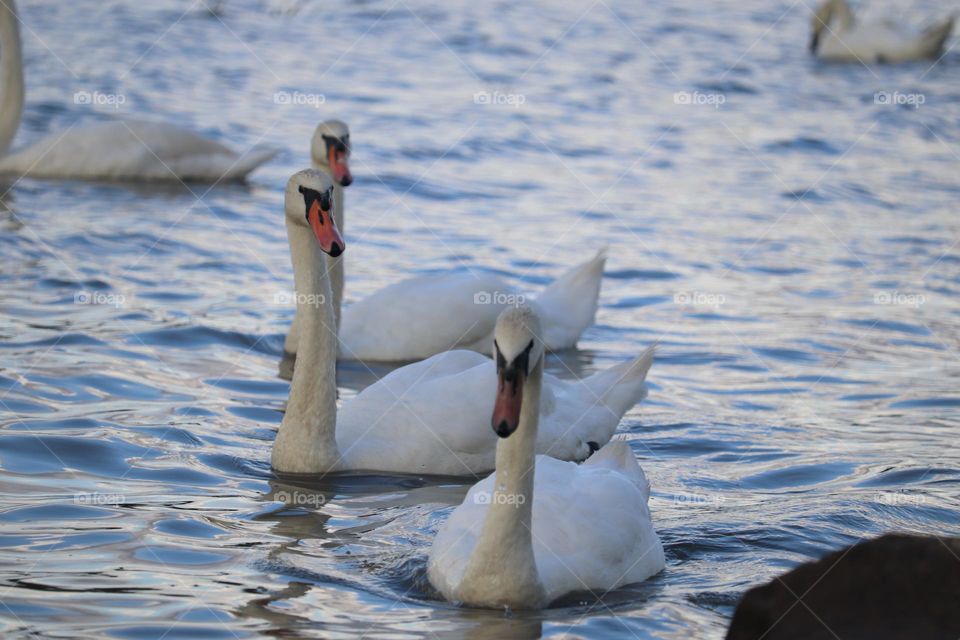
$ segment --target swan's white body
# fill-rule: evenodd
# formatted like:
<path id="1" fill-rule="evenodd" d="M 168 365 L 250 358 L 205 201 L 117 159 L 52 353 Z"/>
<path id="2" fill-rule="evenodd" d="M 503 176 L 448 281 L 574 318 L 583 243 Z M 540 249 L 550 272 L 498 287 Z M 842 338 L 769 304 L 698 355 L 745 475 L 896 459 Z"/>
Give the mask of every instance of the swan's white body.
<path id="1" fill-rule="evenodd" d="M 891 20 L 857 21 L 844 0 L 826 0 L 814 16 L 812 49 L 815 55 L 822 60 L 836 62 L 891 63 L 937 57 L 941 54 L 945 42 L 951 33 L 954 17 L 950 16 L 925 30 L 913 30 Z"/>
<path id="2" fill-rule="evenodd" d="M 499 313 L 514 301 L 523 298 L 508 282 L 492 274 L 459 273 L 422 276 L 398 282 L 344 308 L 340 328 L 340 358 L 354 360 L 407 361 L 421 359 L 451 349 L 462 348 L 482 352 L 489 352 L 494 324 Z M 605 259 L 602 250 L 594 258 L 571 269 L 551 284 L 531 303 L 537 305 L 545 326 L 544 338 L 549 349 L 555 351 L 574 347 L 583 331 L 594 322 Z"/>
<path id="3" fill-rule="evenodd" d="M 303 208 L 297 188 L 305 185 L 320 192 L 331 184 L 328 175 L 310 169 L 296 174 L 288 185 L 285 198 L 286 218 L 301 316 L 300 343 L 287 408 L 272 451 L 272 467 L 280 472 L 303 473 L 356 470 L 462 475 L 488 471 L 494 467 L 497 439 L 488 427 L 496 376 L 493 362 L 477 353 L 463 350 L 444 352 L 424 361 L 397 369 L 347 402 L 337 412 L 335 357 L 337 346 L 336 329 L 328 275 L 318 243 L 304 219 Z M 651 350 L 636 358 L 574 383 L 548 377 L 544 391 L 542 436 L 537 438 L 537 451 L 561 458 L 579 460 L 610 439 L 622 415 L 646 394 L 645 377 L 653 358 Z"/>
<path id="4" fill-rule="evenodd" d="M 495 363 L 489 358 L 473 351 L 455 350 L 442 353 L 392 372 L 343 405 L 337 417 L 337 443 L 349 468 L 452 475 L 466 475 L 486 472 L 494 468 L 497 438 L 489 427 L 496 383 Z M 637 359 L 612 367 L 583 380 L 567 381 L 547 375 L 544 380 L 537 451 L 562 460 L 584 460 L 591 452 L 591 441 L 595 448 L 609 441 L 623 415 L 646 395 L 645 377 L 652 360 L 653 352 L 649 350 Z"/>
<path id="5" fill-rule="evenodd" d="M 95 124 L 79 126 L 62 133 L 51 134 L 27 147 L 0 158 L 0 173 L 42 178 L 101 180 L 133 180 L 156 181 L 176 180 L 209 182 L 241 180 L 258 166 L 274 156 L 277 151 L 266 149 L 253 150 L 243 155 L 238 154 L 218 142 L 205 138 L 186 129 L 169 124 L 137 121 L 110 121 Z"/>
<path id="6" fill-rule="evenodd" d="M 599 595 L 607 590 L 642 581 L 662 570 L 665 564 L 663 548 L 653 527 L 648 505 L 649 484 L 627 443 L 613 440 L 581 465 L 537 455 L 534 477 L 532 520 L 532 548 L 539 580 L 544 589 L 543 604 L 548 604 L 566 593 L 593 590 Z M 465 602 L 460 590 L 468 563 L 476 548 L 495 489 L 495 473 L 472 487 L 462 503 L 444 524 L 433 543 L 428 564 L 428 574 L 433 586 L 451 602 Z"/>
<path id="7" fill-rule="evenodd" d="M 181 127 L 163 123 L 118 120 L 89 124 L 78 124 L 63 132 L 53 133 L 26 147 L 5 154 L 18 129 L 24 101 L 23 75 L 19 33 L 13 0 L 5 0 L 0 5 L 0 154 L 0 174 L 41 178 L 161 181 L 177 180 L 211 182 L 241 180 L 254 169 L 274 156 L 277 150 L 259 148 L 240 155 L 221 144 Z"/>
<path id="8" fill-rule="evenodd" d="M 449 601 L 480 607 L 541 608 L 567 593 L 592 590 L 598 595 L 623 585 L 642 581 L 665 568 L 663 548 L 654 529 L 648 506 L 649 484 L 626 442 L 611 442 L 581 465 L 534 454 L 538 426 L 537 393 L 542 374 L 542 356 L 524 385 L 519 427 L 498 444 L 495 473 L 474 485 L 437 534 L 428 559 L 428 577 L 436 589 Z"/>
<path id="9" fill-rule="evenodd" d="M 343 258 L 326 258 L 331 278 L 340 339 L 339 358 L 343 360 L 385 361 L 402 362 L 419 360 L 453 349 L 467 349 L 485 353 L 489 351 L 495 321 L 501 310 L 524 298 L 512 285 L 496 275 L 477 272 L 419 276 L 395 283 L 341 309 L 344 281 Z M 572 268 L 543 290 L 535 299 L 546 329 L 544 339 L 548 348 L 555 351 L 574 347 L 583 331 L 594 323 L 606 254 L 601 250 L 591 259 Z M 337 223 L 342 232 L 345 222 L 343 186 L 332 176 L 323 136 L 341 138 L 350 135 L 346 123 L 334 120 L 319 124 L 311 144 L 313 167 L 328 174 L 333 181 Z M 295 316 L 283 348 L 290 355 L 296 354 L 300 320 Z"/>

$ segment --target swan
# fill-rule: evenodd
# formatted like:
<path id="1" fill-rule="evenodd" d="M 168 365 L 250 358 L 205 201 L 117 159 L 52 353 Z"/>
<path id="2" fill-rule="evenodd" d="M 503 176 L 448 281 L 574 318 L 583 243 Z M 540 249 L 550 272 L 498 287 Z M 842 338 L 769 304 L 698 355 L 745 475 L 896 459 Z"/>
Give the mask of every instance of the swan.
<path id="1" fill-rule="evenodd" d="M 408 362 L 423 359 L 444 351 L 461 348 L 487 353 L 497 315 L 514 301 L 524 299 L 501 277 L 484 273 L 449 273 L 419 276 L 394 283 L 342 309 L 344 274 L 342 259 L 329 261 L 340 341 L 339 358 L 345 360 Z M 570 269 L 541 292 L 536 301 L 545 324 L 544 342 L 551 351 L 573 348 L 583 331 L 594 322 L 605 261 L 605 252 L 601 250 L 591 259 Z M 337 221 L 342 230 L 344 221 L 343 188 L 353 182 L 348 164 L 350 151 L 349 130 L 345 122 L 331 119 L 318 125 L 311 142 L 312 166 L 327 173 L 334 182 L 334 195 L 339 212 Z M 296 357 L 300 322 L 297 312 L 284 343 L 284 362 Z"/>
<path id="2" fill-rule="evenodd" d="M 3 0 L 0 4 L 0 100 L 0 174 L 44 178 L 103 180 L 172 180 L 212 182 L 239 180 L 276 154 L 278 150 L 261 148 L 238 154 L 220 143 L 203 137 L 189 130 L 166 123 L 117 120 L 73 127 L 64 132 L 51 134 L 24 148 L 8 151 L 20 124 L 24 101 L 24 86 L 18 18 L 14 0 Z"/>
<path id="3" fill-rule="evenodd" d="M 535 454 L 542 400 L 544 346 L 539 318 L 531 307 L 507 308 L 497 320 L 494 345 L 498 382 L 491 423 L 498 437 L 495 472 L 472 487 L 436 536 L 428 558 L 428 580 L 447 600 L 476 607 L 526 609 L 540 608 L 573 591 L 610 590 L 626 584 L 640 582 L 665 568 L 663 548 L 653 526 L 648 506 L 649 483 L 627 444 L 613 440 L 580 465 Z"/>
<path id="4" fill-rule="evenodd" d="M 329 277 L 321 259 L 322 253 L 339 256 L 345 246 L 331 214 L 333 188 L 328 174 L 307 168 L 292 176 L 285 189 L 284 210 L 294 272 L 297 304 L 302 315 L 299 350 L 300 365 L 294 369 L 287 406 L 272 449 L 271 464 L 276 471 L 286 473 L 321 473 L 352 470 L 451 475 L 477 474 L 494 468 L 497 438 L 485 425 L 492 409 L 496 375 L 495 364 L 486 356 L 467 350 L 449 351 L 395 370 L 337 408 L 336 365 L 337 340 Z M 653 359 L 651 349 L 636 358 L 613 366 L 579 381 L 565 381 L 546 375 L 541 408 L 541 430 L 536 439 L 536 451 L 563 459 L 580 460 L 610 440 L 623 414 L 646 395 L 645 377 Z"/>
<path id="5" fill-rule="evenodd" d="M 892 63 L 927 58 L 938 58 L 941 54 L 944 44 L 951 32 L 954 19 L 953 15 L 922 31 L 914 31 L 903 28 L 900 24 L 890 20 L 865 22 L 861 23 L 855 19 L 845 0 L 825 0 L 813 16 L 810 52 L 822 60 L 840 62 L 863 62 Z"/>

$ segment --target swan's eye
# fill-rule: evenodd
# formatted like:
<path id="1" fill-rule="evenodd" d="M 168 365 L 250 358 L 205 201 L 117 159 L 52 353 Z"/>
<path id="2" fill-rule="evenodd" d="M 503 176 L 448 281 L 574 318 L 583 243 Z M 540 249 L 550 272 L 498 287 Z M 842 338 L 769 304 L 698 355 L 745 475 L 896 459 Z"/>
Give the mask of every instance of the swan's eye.
<path id="1" fill-rule="evenodd" d="M 330 209 L 331 193 L 328 189 L 328 191 L 324 192 L 320 198 L 320 206 L 323 211 L 329 211 Z"/>
<path id="2" fill-rule="evenodd" d="M 346 153 L 349 151 L 349 134 L 342 139 L 332 136 L 322 136 L 327 146 L 328 155 L 331 151 L 335 150 L 339 152 Z"/>
<path id="3" fill-rule="evenodd" d="M 515 359 L 514 364 L 515 368 L 522 371 L 527 375 L 530 373 L 529 368 L 529 357 L 535 342 L 531 338 L 531 341 L 521 354 Z"/>
<path id="4" fill-rule="evenodd" d="M 498 345 L 495 340 L 494 347 L 495 345 L 496 361 L 496 365 L 497 371 L 503 371 L 506 367 L 506 361 L 504 357 L 501 353 Z"/>

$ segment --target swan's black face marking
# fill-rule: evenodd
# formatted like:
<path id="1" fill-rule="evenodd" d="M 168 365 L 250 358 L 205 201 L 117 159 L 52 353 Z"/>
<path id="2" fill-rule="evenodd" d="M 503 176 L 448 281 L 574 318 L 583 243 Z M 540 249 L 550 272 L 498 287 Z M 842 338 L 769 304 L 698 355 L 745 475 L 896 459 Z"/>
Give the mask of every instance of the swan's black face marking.
<path id="1" fill-rule="evenodd" d="M 534 345 L 534 340 L 530 341 L 529 345 L 508 364 L 495 339 L 494 345 L 495 349 L 497 374 L 498 379 L 497 394 L 492 421 L 492 428 L 497 435 L 502 438 L 508 437 L 518 428 L 522 403 L 522 393 L 523 385 L 530 372 L 530 354 Z"/>
<path id="2" fill-rule="evenodd" d="M 352 184 L 353 178 L 349 169 L 350 143 L 348 133 L 341 138 L 320 134 L 326 145 L 326 158 L 334 179 L 341 186 L 346 187 Z"/>
<path id="3" fill-rule="evenodd" d="M 305 217 L 309 224 L 309 217 L 312 206 L 314 202 L 318 202 L 321 212 L 329 214 L 331 206 L 333 188 L 331 187 L 322 192 L 300 185 L 297 190 L 304 196 L 305 208 Z M 320 224 L 324 224 L 323 215 L 319 216 Z"/>
<path id="4" fill-rule="evenodd" d="M 815 31 L 812 36 L 810 41 L 809 48 L 811 54 L 816 54 L 819 44 L 820 36 L 820 31 Z"/>
<path id="5" fill-rule="evenodd" d="M 332 149 L 344 153 L 349 153 L 350 150 L 349 133 L 340 138 L 335 136 L 321 135 L 322 139 L 325 141 L 328 155 Z"/>

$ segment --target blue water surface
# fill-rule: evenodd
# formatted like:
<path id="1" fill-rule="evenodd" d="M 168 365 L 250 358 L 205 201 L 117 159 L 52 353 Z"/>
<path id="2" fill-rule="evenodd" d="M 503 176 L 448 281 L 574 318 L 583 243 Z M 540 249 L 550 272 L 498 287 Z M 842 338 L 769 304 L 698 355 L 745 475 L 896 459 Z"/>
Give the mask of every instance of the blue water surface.
<path id="1" fill-rule="evenodd" d="M 213 638 L 287 637 L 720 638 L 743 590 L 812 557 L 884 531 L 960 534 L 960 331 L 960 83 L 960 53 L 904 66 L 828 66 L 812 62 L 806 50 L 811 5 L 804 2 L 466 2 L 257 0 L 76 3 L 26 0 L 20 4 L 28 101 L 17 145 L 80 122 L 116 117 L 159 117 L 192 127 L 239 150 L 266 143 L 283 151 L 244 186 L 129 186 L 22 180 L 4 187 L 0 220 L 0 630 L 4 637 Z M 620 427 L 652 482 L 651 511 L 667 552 L 667 570 L 643 584 L 604 594 L 582 594 L 540 614 L 465 610 L 440 602 L 425 581 L 425 561 L 433 534 L 467 490 L 469 480 L 376 476 L 293 484 L 270 478 L 269 451 L 289 389 L 276 370 L 292 308 L 277 299 L 293 285 L 281 203 L 286 177 L 306 165 L 312 128 L 328 116 L 350 121 L 355 183 L 347 190 L 348 300 L 354 300 L 406 275 L 480 268 L 503 274 L 529 293 L 605 245 L 610 253 L 597 320 L 576 351 L 549 358 L 548 369 L 561 377 L 584 376 L 659 343 L 649 399 L 628 413 Z M 950 7 L 938 2 L 877 0 L 870 8 L 918 22 Z M 347 399 L 391 368 L 350 364 L 340 368 L 341 399 Z M 78 90 L 122 94 L 122 106 L 74 104 Z M 876 98 L 881 93 L 914 97 L 913 104 Z M 300 97 L 279 105 L 277 92 Z"/>

